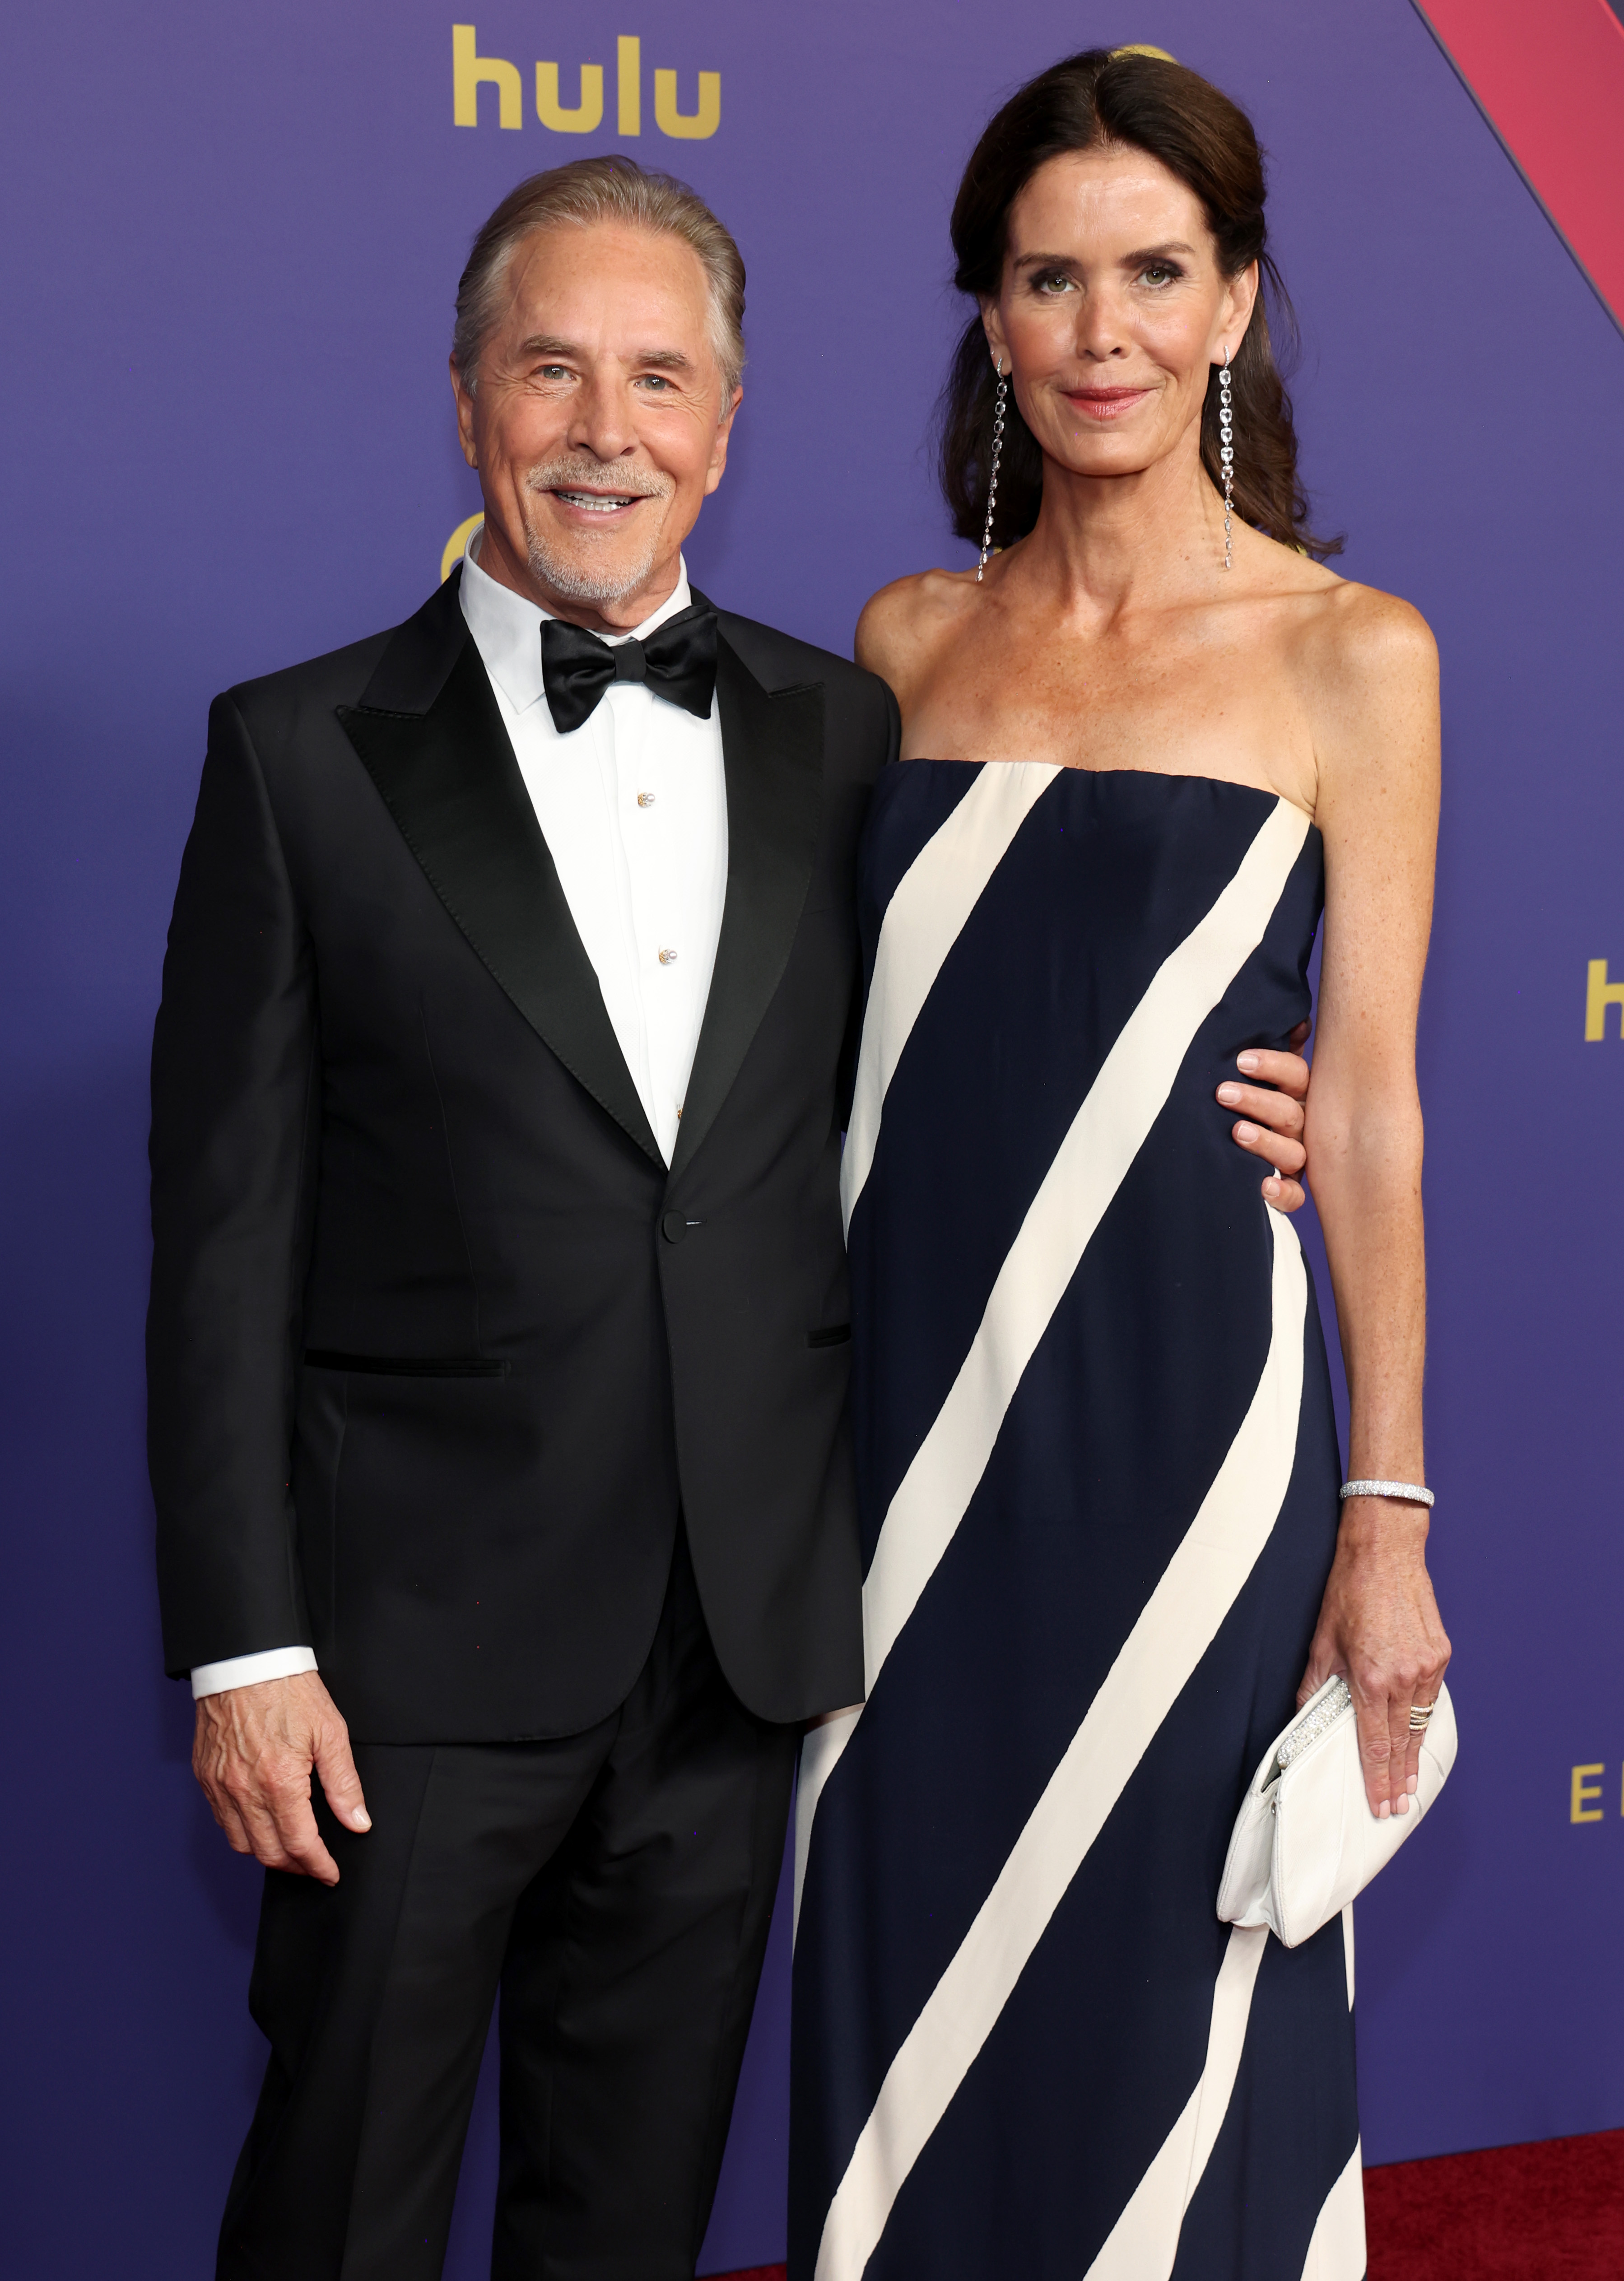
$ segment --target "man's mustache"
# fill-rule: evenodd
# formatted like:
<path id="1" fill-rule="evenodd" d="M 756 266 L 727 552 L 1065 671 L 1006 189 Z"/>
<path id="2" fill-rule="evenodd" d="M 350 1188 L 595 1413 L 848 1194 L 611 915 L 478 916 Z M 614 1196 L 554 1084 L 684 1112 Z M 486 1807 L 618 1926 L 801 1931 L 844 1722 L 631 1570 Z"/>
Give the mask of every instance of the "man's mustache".
<path id="1" fill-rule="evenodd" d="M 547 462 L 529 471 L 526 487 L 536 492 L 561 490 L 608 491 L 633 496 L 662 499 L 671 497 L 676 485 L 673 479 L 648 468 L 614 466 L 583 458 L 568 458 Z"/>

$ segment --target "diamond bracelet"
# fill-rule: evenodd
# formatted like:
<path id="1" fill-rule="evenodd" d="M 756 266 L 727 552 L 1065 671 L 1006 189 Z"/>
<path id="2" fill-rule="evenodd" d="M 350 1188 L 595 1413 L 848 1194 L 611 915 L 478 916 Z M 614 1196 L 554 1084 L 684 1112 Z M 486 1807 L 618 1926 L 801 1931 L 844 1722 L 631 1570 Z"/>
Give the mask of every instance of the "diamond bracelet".
<path id="1" fill-rule="evenodd" d="M 1345 1482 L 1339 1492 L 1342 1502 L 1354 1496 L 1371 1496 L 1415 1502 L 1431 1509 L 1435 1504 L 1434 1493 L 1420 1484 L 1380 1480 L 1357 1480 Z"/>

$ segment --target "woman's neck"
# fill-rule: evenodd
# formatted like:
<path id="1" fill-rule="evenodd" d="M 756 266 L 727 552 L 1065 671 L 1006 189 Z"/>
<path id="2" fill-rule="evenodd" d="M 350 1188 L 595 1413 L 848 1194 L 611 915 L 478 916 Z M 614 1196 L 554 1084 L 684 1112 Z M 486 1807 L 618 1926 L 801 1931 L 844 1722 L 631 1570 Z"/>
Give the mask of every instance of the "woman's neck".
<path id="1" fill-rule="evenodd" d="M 1223 503 L 1202 465 L 1196 438 L 1189 449 L 1170 454 L 1136 475 L 1087 478 L 1047 460 L 1042 501 L 1037 523 L 1021 545 L 1021 580 L 1048 592 L 1060 615 L 1110 619 L 1130 608 L 1163 604 L 1210 588 L 1223 561 Z"/>

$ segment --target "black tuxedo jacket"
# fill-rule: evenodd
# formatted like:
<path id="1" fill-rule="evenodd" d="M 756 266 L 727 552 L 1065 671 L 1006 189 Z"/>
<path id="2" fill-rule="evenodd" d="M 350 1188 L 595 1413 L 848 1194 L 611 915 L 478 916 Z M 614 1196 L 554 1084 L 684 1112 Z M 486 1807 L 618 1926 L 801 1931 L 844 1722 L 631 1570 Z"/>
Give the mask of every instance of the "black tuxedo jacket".
<path id="1" fill-rule="evenodd" d="M 850 1330 L 837 1172 L 860 982 L 853 904 L 855 847 L 872 778 L 897 746 L 897 712 L 884 685 L 837 657 L 722 612 L 717 684 L 728 807 L 729 874 L 717 958 L 673 1164 L 666 1170 L 623 1061 L 459 602 L 455 577 L 400 629 L 220 697 L 169 938 L 153 1061 L 153 1285 L 149 1325 L 150 1433 L 167 1665 L 172 1669 L 306 1640 L 357 1736 L 380 1742 L 485 1740 L 571 1733 L 605 1716 L 629 1691 L 655 1631 L 680 1510 L 716 1653 L 735 1691 L 760 1716 L 793 1721 L 861 1697 L 860 1564 L 845 1408 Z"/>

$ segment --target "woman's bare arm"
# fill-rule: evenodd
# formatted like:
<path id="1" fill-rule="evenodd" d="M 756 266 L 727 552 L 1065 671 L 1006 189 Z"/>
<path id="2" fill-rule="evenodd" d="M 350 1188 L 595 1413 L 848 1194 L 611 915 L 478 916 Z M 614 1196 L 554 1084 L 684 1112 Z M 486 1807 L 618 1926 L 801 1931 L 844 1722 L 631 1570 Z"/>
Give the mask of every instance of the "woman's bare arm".
<path id="1" fill-rule="evenodd" d="M 1421 1191 L 1422 1122 L 1413 1066 L 1416 1024 L 1431 917 L 1439 784 L 1436 651 L 1424 622 L 1404 604 L 1358 589 L 1343 589 L 1312 673 L 1319 780 L 1317 815 L 1326 844 L 1326 907 L 1315 1063 L 1304 1133 L 1329 1261 L 1350 1395 L 1350 1477 L 1425 1482 L 1422 1413 L 1426 1295 Z M 1344 1504 L 1337 1550 L 1300 1697 L 1303 1700 L 1336 1670 L 1347 1674 L 1357 1709 L 1368 1793 L 1375 1813 L 1406 1812 L 1419 1767 L 1419 1741 L 1408 1728 L 1411 1705 L 1433 1701 L 1450 1654 L 1424 1562 L 1428 1516 L 1422 1505 L 1363 1497 Z"/>

